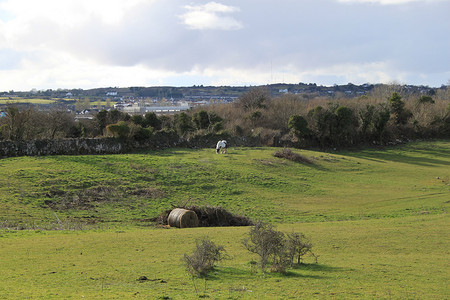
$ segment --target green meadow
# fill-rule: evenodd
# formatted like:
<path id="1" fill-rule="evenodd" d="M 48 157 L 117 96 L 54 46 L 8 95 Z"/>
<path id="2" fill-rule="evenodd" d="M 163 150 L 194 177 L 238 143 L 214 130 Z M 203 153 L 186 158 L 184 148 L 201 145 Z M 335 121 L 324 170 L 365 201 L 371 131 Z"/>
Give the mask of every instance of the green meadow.
<path id="1" fill-rule="evenodd" d="M 7 299 L 72 298 L 101 299 L 105 298 L 190 299 L 204 298 L 221 299 L 299 299 L 303 298 L 368 299 L 447 299 L 450 294 L 448 211 L 450 196 L 450 141 L 434 141 L 411 143 L 391 148 L 328 152 L 293 150 L 311 160 L 311 164 L 298 163 L 274 157 L 275 148 L 230 148 L 228 154 L 218 156 L 213 149 L 171 149 L 118 155 L 26 157 L 0 159 L 0 296 Z M 151 221 L 167 208 L 184 204 L 223 206 L 234 213 L 275 224 L 278 230 L 303 232 L 312 240 L 314 253 L 319 256 L 317 265 L 312 257 L 306 258 L 305 264 L 289 269 L 286 274 L 261 273 L 254 263 L 258 258 L 243 247 L 241 241 L 248 233 L 249 227 L 170 229 L 156 227 Z M 181 258 L 195 248 L 195 241 L 204 236 L 225 247 L 229 259 L 220 262 L 206 280 L 188 276 Z M 148 280 L 138 280 L 145 275 Z"/>
<path id="2" fill-rule="evenodd" d="M 50 104 L 54 103 L 60 99 L 50 99 L 30 98 L 31 99 L 23 98 L 16 98 L 0 97 L 0 104 L 22 104 L 26 103 L 31 104 Z"/>
<path id="3" fill-rule="evenodd" d="M 0 97 L 0 105 L 15 104 L 29 104 L 46 105 L 53 104 L 57 102 L 75 102 L 76 100 L 77 99 L 65 98 L 54 98 L 50 99 L 34 98 L 18 98 Z M 98 105 L 99 102 L 95 100 L 91 100 L 93 101 L 90 101 L 90 105 L 94 107 Z M 100 105 L 106 107 L 108 103 L 104 100 L 102 100 L 101 102 L 100 100 Z M 109 105 L 112 105 L 116 103 L 115 101 L 110 101 Z"/>

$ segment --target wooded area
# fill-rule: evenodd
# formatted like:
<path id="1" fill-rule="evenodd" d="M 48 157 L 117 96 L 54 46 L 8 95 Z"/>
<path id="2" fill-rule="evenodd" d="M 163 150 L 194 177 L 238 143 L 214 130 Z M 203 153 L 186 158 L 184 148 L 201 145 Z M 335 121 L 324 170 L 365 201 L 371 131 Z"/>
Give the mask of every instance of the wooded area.
<path id="1" fill-rule="evenodd" d="M 153 113 L 132 116 L 117 110 L 103 110 L 96 114 L 92 120 L 75 120 L 70 112 L 55 109 L 47 111 L 38 110 L 32 106 L 19 108 L 13 105 L 7 107 L 5 116 L 0 119 L 0 138 L 6 140 L 26 140 L 103 137 L 113 137 L 129 140 L 142 141 L 151 137 L 155 132 L 166 133 L 176 137 L 188 139 L 212 134 L 219 134 L 225 137 L 249 137 L 258 139 L 261 145 L 271 146 L 326 147 L 345 147 L 366 144 L 376 144 L 381 145 L 420 138 L 450 138 L 450 89 L 443 89 L 437 94 L 408 94 L 398 86 L 393 85 L 373 89 L 370 94 L 358 97 L 334 99 L 323 97 L 308 98 L 301 94 L 288 94 L 275 97 L 262 87 L 252 89 L 240 96 L 234 103 L 212 105 L 199 107 L 174 115 L 157 115 Z"/>

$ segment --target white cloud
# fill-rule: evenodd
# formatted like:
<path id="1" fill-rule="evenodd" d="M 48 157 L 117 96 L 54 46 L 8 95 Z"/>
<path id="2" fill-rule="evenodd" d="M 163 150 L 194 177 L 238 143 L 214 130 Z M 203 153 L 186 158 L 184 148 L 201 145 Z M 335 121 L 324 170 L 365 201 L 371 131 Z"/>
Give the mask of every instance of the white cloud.
<path id="1" fill-rule="evenodd" d="M 192 29 L 209 29 L 230 30 L 234 30 L 241 29 L 243 26 L 241 22 L 229 16 L 224 15 L 231 13 L 240 11 L 237 7 L 229 6 L 214 2 L 210 2 L 203 5 L 188 5 L 183 7 L 188 11 L 180 16 L 183 21 L 183 23 Z"/>
<path id="2" fill-rule="evenodd" d="M 386 5 L 388 0 L 376 0 L 381 5 L 342 5 L 346 0 L 280 0 L 275 3 L 271 0 L 228 0 L 221 3 L 202 0 L 126 0 L 0 0 L 0 90 L 41 88 L 153 85 L 183 85 L 206 84 L 256 85 L 283 81 L 290 82 L 315 82 L 319 84 L 330 84 L 398 81 L 439 86 L 449 80 L 450 64 L 448 57 L 450 50 L 450 20 L 447 15 L 450 8 L 449 0 L 418 0 L 409 5 Z"/>
<path id="3" fill-rule="evenodd" d="M 18 68 L 11 70 L 0 70 L 0 78 L 2 78 L 0 90 L 30 90 L 33 88 L 41 89 L 74 88 L 85 88 L 115 86 L 145 86 L 150 84 L 157 85 L 163 85 L 171 78 L 179 75 L 174 72 L 158 69 L 150 69 L 144 65 L 122 66 L 98 65 L 88 61 L 84 61 L 69 55 L 58 52 L 46 51 L 24 59 L 21 62 Z"/>
<path id="4" fill-rule="evenodd" d="M 6 11 L 13 16 L 19 21 L 27 21 L 35 19 L 50 19 L 54 22 L 60 25 L 71 26 L 71 27 L 80 25 L 92 16 L 98 16 L 104 23 L 111 24 L 116 24 L 123 21 L 123 17 L 128 10 L 143 2 L 150 2 L 143 0 L 129 0 L 125 1 L 119 0 L 41 0 L 37 1 L 29 0 L 8 0 L 0 4 L 0 9 Z"/>

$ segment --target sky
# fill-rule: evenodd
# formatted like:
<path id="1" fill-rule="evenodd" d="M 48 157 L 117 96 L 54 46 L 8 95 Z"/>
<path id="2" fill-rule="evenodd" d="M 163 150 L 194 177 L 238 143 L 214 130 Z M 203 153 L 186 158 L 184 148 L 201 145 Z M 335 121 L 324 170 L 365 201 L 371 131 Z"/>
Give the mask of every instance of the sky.
<path id="1" fill-rule="evenodd" d="M 179 0 L 0 0 L 0 91 L 18 90 L 22 91 L 50 89 L 145 86 L 163 86 L 222 85 L 247 86 L 277 83 L 316 83 L 320 85 L 378 83 L 393 83 L 423 85 L 438 87 L 450 83 L 450 0 L 219 0 L 213 1 Z"/>

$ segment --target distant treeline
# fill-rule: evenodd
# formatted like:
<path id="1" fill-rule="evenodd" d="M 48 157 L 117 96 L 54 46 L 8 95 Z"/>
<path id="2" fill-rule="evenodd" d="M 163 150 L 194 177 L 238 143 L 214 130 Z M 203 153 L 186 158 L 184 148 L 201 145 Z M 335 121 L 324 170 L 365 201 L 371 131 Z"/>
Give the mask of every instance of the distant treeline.
<path id="1" fill-rule="evenodd" d="M 358 97 L 334 99 L 327 97 L 287 94 L 275 97 L 265 88 L 254 88 L 245 93 L 234 103 L 205 106 L 174 115 L 157 116 L 153 113 L 132 116 L 116 110 L 102 111 L 95 115 L 93 120 L 74 121 L 74 116 L 68 112 L 55 110 L 47 111 L 39 111 L 30 107 L 20 109 L 14 106 L 7 106 L 4 116 L 0 118 L 0 138 L 6 140 L 28 140 L 103 137 L 114 137 L 129 141 L 144 141 L 151 138 L 157 132 L 159 137 L 166 134 L 177 139 L 198 139 L 212 134 L 258 141 L 260 145 L 275 146 L 319 147 L 344 147 L 368 144 L 377 144 L 382 145 L 394 142 L 420 138 L 450 138 L 450 88 L 441 88 L 434 94 L 411 94 L 400 85 L 384 85 L 371 90 L 370 94 Z"/>

